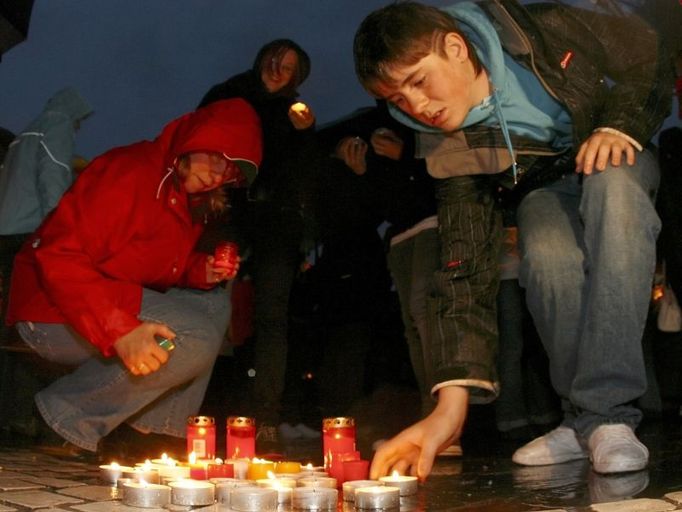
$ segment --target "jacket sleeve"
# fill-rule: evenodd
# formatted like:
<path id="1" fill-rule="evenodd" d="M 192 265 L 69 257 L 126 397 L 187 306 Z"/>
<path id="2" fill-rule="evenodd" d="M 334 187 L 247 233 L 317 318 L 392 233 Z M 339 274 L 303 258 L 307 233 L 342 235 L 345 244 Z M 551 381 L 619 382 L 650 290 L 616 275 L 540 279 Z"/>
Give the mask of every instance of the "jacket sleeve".
<path id="1" fill-rule="evenodd" d="M 56 112 L 47 112 L 45 128 L 40 141 L 39 154 L 37 165 L 37 189 L 43 218 L 55 208 L 64 193 L 73 182 L 72 160 L 74 149 L 74 131 L 73 122 L 67 115 Z"/>
<path id="2" fill-rule="evenodd" d="M 67 193 L 57 208 L 40 228 L 34 243 L 39 277 L 50 300 L 60 311 L 69 325 L 108 356 L 114 354 L 113 342 L 142 323 L 130 311 L 138 311 L 143 290 L 139 284 L 117 277 L 107 276 L 97 268 L 109 255 L 133 240 L 134 234 L 130 227 L 135 225 L 136 200 L 134 192 L 138 188 L 127 173 L 125 177 L 117 177 L 113 171 L 100 179 L 89 169 Z M 122 199 L 121 190 L 126 190 L 126 197 Z"/>
<path id="3" fill-rule="evenodd" d="M 207 254 L 200 252 L 193 252 L 188 259 L 186 272 L 183 275 L 178 286 L 206 290 L 213 288 L 217 284 L 206 282 L 206 266 Z"/>

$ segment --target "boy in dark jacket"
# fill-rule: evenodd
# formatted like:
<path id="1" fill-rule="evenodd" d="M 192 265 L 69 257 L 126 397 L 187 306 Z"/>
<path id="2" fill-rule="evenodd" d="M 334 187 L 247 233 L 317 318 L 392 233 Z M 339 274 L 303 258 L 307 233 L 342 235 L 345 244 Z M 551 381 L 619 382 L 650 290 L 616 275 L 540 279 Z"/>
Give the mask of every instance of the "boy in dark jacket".
<path id="1" fill-rule="evenodd" d="M 439 404 L 430 416 L 405 430 L 378 450 L 371 471 L 372 479 L 394 468 L 427 477 L 436 453 L 461 435 L 469 400 L 492 400 L 499 392 L 494 367 L 497 337 L 495 303 L 498 281 L 500 220 L 493 194 L 504 186 L 516 194 L 522 263 L 519 277 L 526 290 L 529 306 L 550 358 L 552 382 L 563 401 L 564 420 L 561 426 L 516 451 L 512 460 L 525 465 L 543 465 L 590 457 L 595 472 L 614 473 L 643 469 L 648 463 L 648 449 L 633 435 L 642 415 L 632 404 L 647 388 L 640 341 L 646 317 L 655 258 L 655 240 L 661 225 L 651 201 L 658 185 L 658 166 L 646 146 L 670 108 L 669 62 L 660 56 L 657 34 L 637 17 L 614 18 L 553 4 L 535 4 L 524 7 L 512 0 L 491 0 L 476 4 L 465 2 L 443 10 L 411 2 L 397 3 L 371 13 L 357 30 L 354 46 L 356 71 L 363 86 L 374 95 L 388 99 L 398 119 L 420 131 L 418 145 L 430 173 L 440 179 L 436 186 L 441 247 L 441 268 L 435 275 L 436 289 L 431 298 L 434 388 Z"/>

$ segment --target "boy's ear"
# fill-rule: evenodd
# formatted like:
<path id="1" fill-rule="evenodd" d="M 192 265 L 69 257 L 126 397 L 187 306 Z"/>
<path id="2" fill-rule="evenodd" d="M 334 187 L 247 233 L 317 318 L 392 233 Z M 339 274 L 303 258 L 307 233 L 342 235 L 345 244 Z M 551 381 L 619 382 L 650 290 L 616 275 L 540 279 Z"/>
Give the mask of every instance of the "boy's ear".
<path id="1" fill-rule="evenodd" d="M 444 36 L 443 43 L 443 47 L 447 57 L 451 58 L 458 62 L 463 63 L 469 58 L 467 46 L 462 36 L 455 32 L 449 32 Z"/>

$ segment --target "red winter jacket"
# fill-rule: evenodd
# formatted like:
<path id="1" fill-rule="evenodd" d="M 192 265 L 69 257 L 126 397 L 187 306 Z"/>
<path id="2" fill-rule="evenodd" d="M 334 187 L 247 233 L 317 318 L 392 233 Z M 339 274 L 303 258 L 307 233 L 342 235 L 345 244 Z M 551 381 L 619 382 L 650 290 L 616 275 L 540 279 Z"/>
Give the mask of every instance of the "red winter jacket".
<path id="1" fill-rule="evenodd" d="M 206 281 L 206 254 L 195 252 L 194 247 L 203 229 L 203 223 L 193 222 L 186 193 L 173 169 L 174 160 L 184 153 L 201 150 L 222 152 L 231 158 L 246 160 L 257 166 L 261 158 L 261 125 L 254 110 L 242 99 L 222 101 L 188 114 L 168 124 L 157 139 L 114 149 L 97 158 L 89 165 L 63 197 L 58 206 L 26 243 L 16 258 L 12 278 L 7 322 L 27 321 L 68 324 L 108 356 L 115 354 L 112 347 L 116 340 L 141 324 L 137 317 L 140 311 L 143 287 L 163 291 L 172 287 L 211 288 L 213 284 Z"/>

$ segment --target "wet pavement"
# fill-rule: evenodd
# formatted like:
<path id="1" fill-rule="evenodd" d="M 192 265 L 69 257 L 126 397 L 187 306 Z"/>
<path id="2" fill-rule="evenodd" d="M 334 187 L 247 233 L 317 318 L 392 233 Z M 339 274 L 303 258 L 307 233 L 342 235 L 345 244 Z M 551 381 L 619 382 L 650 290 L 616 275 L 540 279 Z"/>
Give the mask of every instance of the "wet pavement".
<path id="1" fill-rule="evenodd" d="M 591 471 L 589 461 L 580 461 L 551 466 L 522 467 L 510 462 L 511 454 L 519 443 L 503 440 L 490 428 L 488 410 L 479 408 L 470 417 L 463 443 L 464 455 L 460 457 L 439 457 L 432 474 L 414 497 L 402 498 L 400 511 L 464 511 L 515 512 L 548 510 L 615 512 L 682 510 L 682 422 L 677 418 L 646 420 L 638 433 L 651 452 L 651 462 L 647 470 L 618 476 L 601 476 Z M 25 511 L 29 510 L 85 512 L 134 512 L 138 509 L 122 505 L 118 491 L 100 481 L 98 465 L 112 461 L 105 453 L 80 459 L 49 456 L 25 439 L 5 436 L 0 445 L 0 512 Z M 410 410 L 397 404 L 409 404 L 414 397 L 414 390 L 385 386 L 355 404 L 354 411 L 358 425 L 358 446 L 364 458 L 371 458 L 371 442 L 383 435 L 388 435 L 409 421 Z M 321 444 L 319 440 L 280 442 L 277 449 L 287 460 L 321 463 Z M 143 435 L 127 441 L 125 460 L 119 459 L 119 463 L 134 464 L 149 456 L 150 446 Z M 353 511 L 352 506 L 339 500 L 338 510 Z M 164 447 L 157 439 L 153 450 L 163 451 Z M 218 451 L 225 450 L 218 431 Z M 231 510 L 223 505 L 213 505 L 214 510 Z M 110 441 L 107 446 L 110 453 L 117 451 Z M 188 508 L 172 507 L 175 512 Z M 169 449 L 180 446 L 176 441 Z"/>

